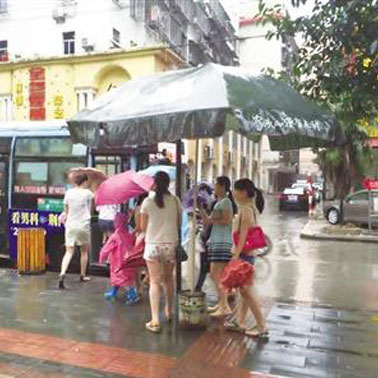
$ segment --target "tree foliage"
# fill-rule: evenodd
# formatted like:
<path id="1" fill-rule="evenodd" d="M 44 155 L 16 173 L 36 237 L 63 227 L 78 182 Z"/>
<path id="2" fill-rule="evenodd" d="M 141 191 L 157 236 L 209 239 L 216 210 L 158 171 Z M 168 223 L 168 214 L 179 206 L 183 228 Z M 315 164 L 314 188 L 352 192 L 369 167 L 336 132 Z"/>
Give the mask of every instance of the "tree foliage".
<path id="1" fill-rule="evenodd" d="M 315 0 L 312 14 L 293 19 L 281 5 L 269 6 L 262 0 L 259 1 L 259 18 L 261 23 L 271 23 L 274 29 L 267 34 L 268 39 L 276 38 L 286 41 L 295 39 L 299 42 L 295 53 L 291 55 L 289 67 L 280 74 L 306 96 L 322 104 L 334 113 L 343 127 L 348 141 L 344 146 L 319 152 L 319 159 L 324 172 L 337 184 L 338 196 L 343 198 L 355 181 L 359 181 L 364 174 L 367 164 L 371 159 L 371 150 L 368 143 L 367 125 L 377 125 L 378 107 L 378 0 Z M 292 0 L 292 6 L 299 7 L 308 0 Z"/>

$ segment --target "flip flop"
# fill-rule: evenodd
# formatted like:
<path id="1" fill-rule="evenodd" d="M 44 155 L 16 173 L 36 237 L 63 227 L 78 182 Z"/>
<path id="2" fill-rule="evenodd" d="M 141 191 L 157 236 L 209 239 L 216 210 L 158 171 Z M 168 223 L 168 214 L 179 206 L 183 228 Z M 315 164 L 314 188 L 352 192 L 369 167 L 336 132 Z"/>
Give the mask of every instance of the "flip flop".
<path id="1" fill-rule="evenodd" d="M 218 309 L 218 310 L 209 314 L 211 316 L 209 317 L 215 318 L 228 317 L 232 315 L 233 314 L 232 311 L 223 311 L 223 312 Z"/>
<path id="2" fill-rule="evenodd" d="M 151 321 L 145 324 L 145 328 L 149 331 L 153 333 L 160 333 L 161 331 L 161 326 L 157 324 L 153 324 Z"/>
<path id="3" fill-rule="evenodd" d="M 246 329 L 240 326 L 236 321 L 237 320 L 233 320 L 225 322 L 224 327 L 227 331 L 241 333 L 245 333 L 246 331 Z"/>
<path id="4" fill-rule="evenodd" d="M 209 307 L 207 308 L 207 312 L 210 313 L 216 312 L 218 310 L 219 306 L 220 305 L 214 305 L 216 306 Z"/>
<path id="5" fill-rule="evenodd" d="M 266 337 L 269 335 L 269 331 L 268 328 L 265 328 L 261 331 L 258 330 L 257 326 L 254 327 L 245 331 L 245 335 L 248 336 L 256 338 L 265 337 Z"/>

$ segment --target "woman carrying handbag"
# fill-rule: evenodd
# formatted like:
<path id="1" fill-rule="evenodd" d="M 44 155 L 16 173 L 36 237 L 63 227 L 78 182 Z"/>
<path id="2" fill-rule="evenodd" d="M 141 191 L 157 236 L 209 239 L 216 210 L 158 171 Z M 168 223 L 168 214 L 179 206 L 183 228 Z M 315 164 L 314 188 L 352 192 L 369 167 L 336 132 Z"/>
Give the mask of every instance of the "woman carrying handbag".
<path id="1" fill-rule="evenodd" d="M 233 259 L 242 261 L 253 266 L 255 262 L 255 250 L 254 245 L 261 243 L 261 240 L 256 240 L 262 232 L 257 225 L 257 214 L 262 212 L 264 207 L 264 200 L 261 192 L 257 189 L 252 181 L 248 179 L 239 179 L 234 186 L 234 197 L 238 206 L 238 213 L 234 220 L 233 229 L 233 244 L 232 251 Z M 238 304 L 238 319 L 225 325 L 227 329 L 232 330 L 243 331 L 247 335 L 253 337 L 259 337 L 266 336 L 268 332 L 258 298 L 252 287 L 252 279 L 253 269 L 251 269 L 251 276 L 249 280 L 248 279 L 238 288 L 240 293 L 240 300 Z M 256 325 L 251 329 L 246 329 L 246 322 L 247 314 L 250 309 L 256 321 Z M 222 277 L 222 283 L 225 283 L 227 277 Z"/>

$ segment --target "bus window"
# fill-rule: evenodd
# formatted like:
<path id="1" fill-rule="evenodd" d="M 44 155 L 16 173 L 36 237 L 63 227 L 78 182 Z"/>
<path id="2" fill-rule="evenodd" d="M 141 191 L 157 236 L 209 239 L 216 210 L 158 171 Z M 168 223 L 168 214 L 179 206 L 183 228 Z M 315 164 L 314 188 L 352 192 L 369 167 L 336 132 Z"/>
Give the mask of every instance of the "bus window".
<path id="1" fill-rule="evenodd" d="M 116 174 L 121 172 L 122 170 L 122 158 L 119 156 L 110 156 L 96 155 L 95 158 L 95 167 L 101 171 L 106 175 L 108 176 Z"/>
<path id="2" fill-rule="evenodd" d="M 14 188 L 15 193 L 24 193 L 43 194 L 47 194 L 48 168 L 48 163 L 44 162 L 18 162 L 16 165 L 16 170 Z"/>
<path id="3" fill-rule="evenodd" d="M 67 188 L 68 182 L 68 171 L 73 168 L 83 167 L 83 163 L 79 163 L 75 162 L 76 163 L 66 162 L 49 162 L 49 182 L 48 193 L 51 194 L 64 195 Z"/>
<path id="4" fill-rule="evenodd" d="M 53 138 L 39 137 L 29 138 L 19 138 L 16 143 L 16 148 L 15 150 L 16 156 L 47 156 L 56 157 L 65 156 L 63 157 L 72 156 L 85 156 L 87 150 L 85 146 L 80 144 L 73 144 L 71 140 L 67 137 Z"/>

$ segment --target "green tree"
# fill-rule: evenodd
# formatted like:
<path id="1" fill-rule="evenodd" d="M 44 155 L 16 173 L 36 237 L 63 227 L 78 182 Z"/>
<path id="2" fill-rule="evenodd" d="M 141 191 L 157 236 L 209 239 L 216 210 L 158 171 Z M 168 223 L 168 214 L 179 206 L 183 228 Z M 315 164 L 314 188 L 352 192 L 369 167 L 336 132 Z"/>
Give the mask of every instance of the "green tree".
<path id="1" fill-rule="evenodd" d="M 269 6 L 262 0 L 259 1 L 259 18 L 261 23 L 271 23 L 274 28 L 266 35 L 268 39 L 277 38 L 287 42 L 295 38 L 300 41 L 297 48 L 293 49 L 285 72 L 277 73 L 285 80 L 290 80 L 291 84 L 303 94 L 321 104 L 333 112 L 343 127 L 347 140 L 344 146 L 318 151 L 319 163 L 328 179 L 333 181 L 338 198 L 344 198 L 356 182 L 360 182 L 372 160 L 372 152 L 368 142 L 368 135 L 366 125 L 377 125 L 378 107 L 378 0 L 315 0 L 311 15 L 292 18 L 281 5 Z M 291 0 L 293 7 L 299 7 L 307 2 L 307 0 Z"/>

